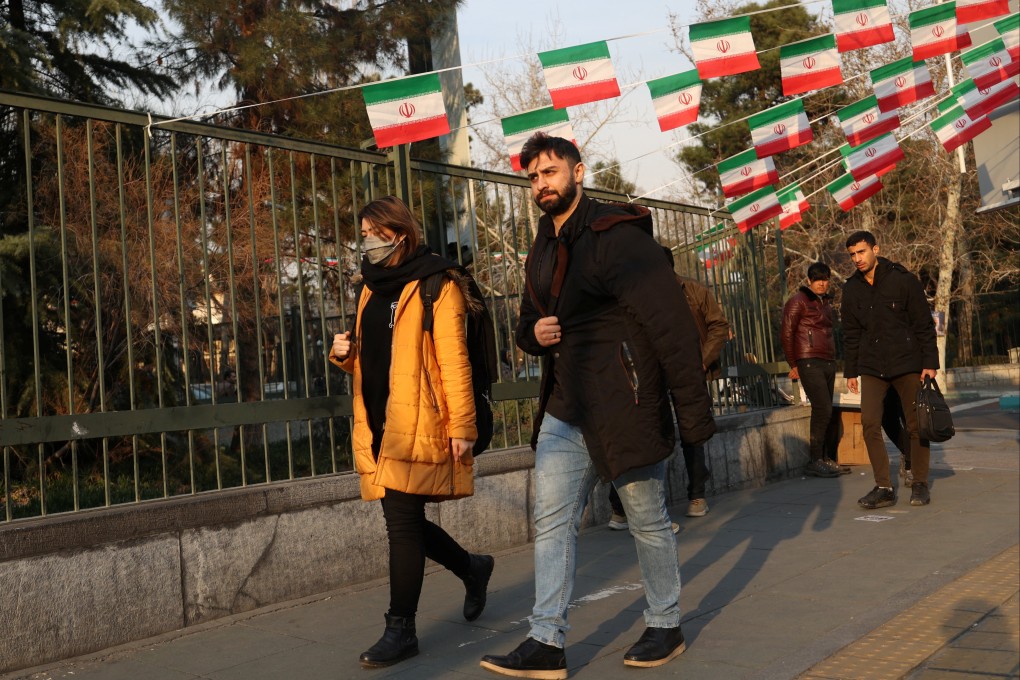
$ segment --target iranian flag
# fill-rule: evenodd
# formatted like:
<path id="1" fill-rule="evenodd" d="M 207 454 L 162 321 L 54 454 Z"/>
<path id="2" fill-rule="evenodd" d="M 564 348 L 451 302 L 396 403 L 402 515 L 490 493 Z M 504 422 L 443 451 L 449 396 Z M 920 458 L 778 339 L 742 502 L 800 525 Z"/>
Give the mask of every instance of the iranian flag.
<path id="1" fill-rule="evenodd" d="M 772 157 L 758 158 L 756 150 L 752 148 L 722 161 L 718 165 L 724 197 L 735 197 L 757 189 L 777 183 L 779 177 Z"/>
<path id="2" fill-rule="evenodd" d="M 830 34 L 780 47 L 780 61 L 783 92 L 786 97 L 843 83 L 835 36 Z"/>
<path id="3" fill-rule="evenodd" d="M 794 99 L 751 116 L 748 120 L 752 139 L 757 156 L 762 158 L 786 151 L 809 142 L 813 139 L 812 131 L 801 99 Z"/>
<path id="4" fill-rule="evenodd" d="M 931 122 L 930 126 L 947 152 L 952 151 L 991 127 L 991 121 L 986 115 L 974 120 L 966 113 L 961 106 L 955 104 L 953 100 L 949 99 L 939 104 L 940 115 Z M 943 104 L 950 105 L 943 108 Z"/>
<path id="5" fill-rule="evenodd" d="M 957 36 L 956 3 L 951 1 L 928 7 L 909 13 L 909 23 L 914 60 L 919 61 L 951 52 L 959 49 Z"/>
<path id="6" fill-rule="evenodd" d="M 888 133 L 866 143 L 853 147 L 846 145 L 841 146 L 840 150 L 849 172 L 857 180 L 861 180 L 897 163 L 904 158 L 904 154 L 897 141 L 892 134 Z"/>
<path id="7" fill-rule="evenodd" d="M 692 25 L 689 30 L 689 37 L 697 69 L 701 78 L 706 79 L 737 74 L 758 69 L 760 67 L 750 29 L 750 16 L 743 16 Z"/>
<path id="8" fill-rule="evenodd" d="M 378 149 L 385 148 L 436 137 L 450 132 L 440 81 L 438 72 L 413 77 L 397 79 L 365 86 L 362 92 Z"/>
<path id="9" fill-rule="evenodd" d="M 782 207 L 782 213 L 780 217 L 780 230 L 785 229 L 792 225 L 801 221 L 803 213 L 809 210 L 810 206 L 805 197 L 798 183 L 793 183 L 780 190 L 777 194 Z"/>
<path id="10" fill-rule="evenodd" d="M 962 50 L 971 46 L 972 44 L 972 38 L 969 32 L 961 22 L 957 22 L 957 50 Z"/>
<path id="11" fill-rule="evenodd" d="M 1020 96 L 1020 89 L 1012 79 L 1005 80 L 988 88 L 978 88 L 971 78 L 952 87 L 951 91 L 957 96 L 960 104 L 973 120 L 987 115 L 999 107 Z"/>
<path id="12" fill-rule="evenodd" d="M 614 97 L 620 95 L 620 91 L 606 41 L 602 41 L 582 45 L 537 53 L 544 70 L 545 80 L 553 102 L 553 107 L 558 109 Z"/>
<path id="13" fill-rule="evenodd" d="M 887 112 L 934 95 L 935 91 L 927 66 L 923 61 L 914 61 L 910 56 L 896 61 L 873 70 L 870 73 L 874 91 L 880 111 Z"/>
<path id="14" fill-rule="evenodd" d="M 724 237 L 721 235 L 728 230 L 724 223 L 719 223 L 714 227 L 696 235 L 695 241 L 702 244 L 697 246 L 697 256 L 707 269 L 721 264 L 731 257 L 734 249 L 737 245 L 736 237 Z"/>
<path id="15" fill-rule="evenodd" d="M 894 35 L 886 0 L 832 0 L 836 40 L 839 52 L 845 52 L 894 41 Z"/>
<path id="16" fill-rule="evenodd" d="M 691 70 L 686 72 L 649 81 L 647 83 L 661 131 L 665 132 L 697 121 L 702 88 L 702 84 L 697 70 Z"/>
<path id="17" fill-rule="evenodd" d="M 970 23 L 1009 14 L 1009 0 L 956 0 L 957 12 L 957 21 L 962 24 Z"/>
<path id="18" fill-rule="evenodd" d="M 1020 64 L 1013 61 L 1005 46 L 1003 38 L 997 38 L 961 54 L 961 60 L 965 66 L 968 74 L 978 88 L 987 88 L 1017 74 L 1017 68 Z"/>
<path id="19" fill-rule="evenodd" d="M 500 119 L 506 144 L 509 150 L 512 169 L 516 171 L 522 170 L 520 163 L 520 155 L 522 147 L 529 137 L 540 130 L 551 136 L 560 137 L 576 143 L 566 109 L 544 108 Z"/>
<path id="20" fill-rule="evenodd" d="M 1020 65 L 1020 13 L 1012 15 L 993 24 L 1003 41 L 1014 65 Z"/>
<path id="21" fill-rule="evenodd" d="M 772 218 L 781 215 L 782 208 L 773 186 L 769 186 L 757 190 L 744 196 L 735 199 L 726 206 L 742 234 L 745 233 L 754 227 Z"/>
<path id="22" fill-rule="evenodd" d="M 837 114 L 848 142 L 852 146 L 857 146 L 873 139 L 885 133 L 895 131 L 900 125 L 899 113 L 894 109 L 884 113 L 879 107 L 877 98 L 872 95 L 841 109 Z"/>
<path id="23" fill-rule="evenodd" d="M 856 180 L 849 174 L 844 174 L 824 187 L 834 198 L 842 210 L 847 211 L 858 205 L 880 191 L 883 187 L 881 180 L 875 175 L 861 181 Z"/>

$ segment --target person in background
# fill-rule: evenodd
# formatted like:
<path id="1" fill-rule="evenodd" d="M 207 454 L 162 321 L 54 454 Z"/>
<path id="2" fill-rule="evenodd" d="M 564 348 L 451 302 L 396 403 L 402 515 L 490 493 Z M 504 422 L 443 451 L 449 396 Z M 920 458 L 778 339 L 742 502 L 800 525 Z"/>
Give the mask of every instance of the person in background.
<path id="1" fill-rule="evenodd" d="M 720 306 L 706 286 L 694 279 L 677 275 L 698 330 L 701 348 L 702 365 L 706 380 L 714 380 L 721 374 L 720 359 L 723 346 L 733 333 Z M 706 462 L 704 445 L 691 445 L 681 440 L 681 448 L 688 479 L 687 489 L 688 505 L 686 513 L 687 517 L 702 517 L 708 513 L 709 507 L 705 498 L 706 486 L 710 475 Z M 612 512 L 609 529 L 624 530 L 628 528 L 626 515 L 615 489 L 611 487 L 609 496 Z M 672 250 L 664 248 L 671 266 L 673 266 Z M 673 522 L 674 534 L 679 530 L 679 525 Z"/>
<path id="2" fill-rule="evenodd" d="M 901 265 L 879 256 L 880 249 L 873 234 L 865 230 L 850 234 L 846 242 L 847 250 L 857 271 L 848 278 L 843 290 L 842 313 L 845 336 L 845 374 L 849 391 L 861 394 L 861 415 L 863 436 L 875 477 L 875 487 L 857 502 L 862 509 L 872 509 L 896 505 L 897 495 L 891 481 L 889 460 L 882 433 L 885 394 L 892 388 L 898 393 L 901 405 L 912 404 L 924 377 L 935 379 L 939 366 L 934 323 L 923 287 L 917 277 Z M 929 443 L 920 439 L 916 409 L 907 407 L 903 411 L 910 438 L 911 506 L 924 506 L 930 503 L 928 480 L 930 453 Z"/>
<path id="3" fill-rule="evenodd" d="M 730 326 L 720 306 L 708 288 L 695 279 L 678 276 L 699 332 L 702 366 L 706 380 L 715 380 L 721 375 L 720 358 L 723 347 L 732 334 Z M 706 485 L 709 478 L 709 472 L 706 462 L 704 445 L 695 445 L 684 441 L 681 436 L 681 446 L 688 478 L 688 506 L 686 514 L 689 517 L 700 517 L 706 515 L 709 509 L 705 496 Z"/>
<path id="4" fill-rule="evenodd" d="M 828 293 L 831 268 L 823 262 L 815 262 L 807 269 L 807 285 L 801 287 L 786 303 L 783 310 L 781 336 L 783 350 L 790 368 L 789 378 L 800 381 L 811 405 L 809 452 L 810 460 L 803 470 L 806 475 L 818 477 L 838 477 L 842 473 L 839 464 L 827 455 L 834 456 L 838 445 L 838 420 L 833 417 L 833 394 L 836 368 L 831 297 Z"/>
<path id="5" fill-rule="evenodd" d="M 335 335 L 328 359 L 353 375 L 353 451 L 364 501 L 381 500 L 389 547 L 390 600 L 383 637 L 359 657 L 364 668 L 388 667 L 419 653 L 415 621 L 422 586 L 426 556 L 452 571 L 466 586 L 463 617 L 471 622 L 482 613 L 494 561 L 491 556 L 470 554 L 440 527 L 425 518 L 425 503 L 468 497 L 473 493 L 472 447 L 478 435 L 465 328 L 467 306 L 472 300 L 467 281 L 452 268 L 457 264 L 433 254 L 420 240 L 421 228 L 404 203 L 389 195 L 367 204 L 359 214 L 365 256 L 361 270 L 365 283 L 356 310 L 356 337 L 350 331 Z M 419 290 L 420 280 L 443 270 L 448 274 L 433 305 L 434 325 L 428 336 L 422 326 L 424 307 Z"/>
<path id="6" fill-rule="evenodd" d="M 674 449 L 674 421 L 668 395 L 672 395 L 681 437 L 695 446 L 708 440 L 716 430 L 700 357 L 697 330 L 682 291 L 652 234 L 653 223 L 648 209 L 634 205 L 606 205 L 587 197 L 582 190 L 585 167 L 573 142 L 539 132 L 527 139 L 520 156 L 531 185 L 532 197 L 543 213 L 526 264 L 526 283 L 516 335 L 518 347 L 544 360 L 532 441 L 535 451 L 535 598 L 527 639 L 506 655 L 485 655 L 480 666 L 502 675 L 553 680 L 568 678 L 565 647 L 569 606 L 575 580 L 577 536 L 590 494 L 598 480 L 613 482 L 622 500 L 637 550 L 647 604 L 644 633 L 624 655 L 624 666 L 651 667 L 663 665 L 686 650 L 680 623 L 680 571 L 675 539 L 665 504 L 665 461 Z"/>

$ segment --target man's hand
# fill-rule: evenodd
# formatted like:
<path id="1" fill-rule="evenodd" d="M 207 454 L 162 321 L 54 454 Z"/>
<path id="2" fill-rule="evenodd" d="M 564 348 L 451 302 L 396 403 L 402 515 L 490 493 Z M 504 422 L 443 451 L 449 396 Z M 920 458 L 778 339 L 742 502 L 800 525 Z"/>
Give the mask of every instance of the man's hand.
<path id="1" fill-rule="evenodd" d="M 846 384 L 849 391 L 854 394 L 859 394 L 859 389 L 858 378 L 849 378 L 846 380 Z"/>
<path id="2" fill-rule="evenodd" d="M 350 339 L 350 331 L 334 335 L 331 351 L 331 355 L 341 361 L 347 358 L 350 351 L 351 344 Z"/>
<path id="3" fill-rule="evenodd" d="M 548 347 L 559 343 L 561 336 L 561 328 L 559 324 L 558 317 L 552 316 L 541 318 L 537 321 L 533 329 L 536 341 L 543 347 Z"/>
<path id="4" fill-rule="evenodd" d="M 923 382 L 926 377 L 930 377 L 932 380 L 936 380 L 937 369 L 923 369 L 920 375 L 920 381 Z"/>
<path id="5" fill-rule="evenodd" d="M 451 439 L 451 446 L 452 454 L 456 462 L 460 463 L 463 456 L 471 452 L 475 441 L 463 439 L 455 439 Z"/>
<path id="6" fill-rule="evenodd" d="M 798 369 L 795 365 L 790 371 L 788 375 L 791 380 L 799 380 L 799 373 Z"/>

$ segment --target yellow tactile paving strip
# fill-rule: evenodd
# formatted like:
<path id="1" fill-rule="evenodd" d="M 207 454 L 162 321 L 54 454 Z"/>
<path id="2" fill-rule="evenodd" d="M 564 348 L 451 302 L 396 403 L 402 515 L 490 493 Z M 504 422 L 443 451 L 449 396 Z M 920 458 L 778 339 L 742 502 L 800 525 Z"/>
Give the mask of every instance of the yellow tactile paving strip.
<path id="1" fill-rule="evenodd" d="M 942 588 L 873 631 L 802 674 L 799 680 L 899 680 L 945 648 L 944 652 L 917 678 L 957 676 L 961 673 L 976 673 L 988 678 L 1016 677 L 1003 655 L 1012 656 L 1014 669 L 1020 642 L 1020 609 L 1017 605 L 1020 588 L 1020 543 Z M 982 625 L 972 629 L 980 620 Z"/>

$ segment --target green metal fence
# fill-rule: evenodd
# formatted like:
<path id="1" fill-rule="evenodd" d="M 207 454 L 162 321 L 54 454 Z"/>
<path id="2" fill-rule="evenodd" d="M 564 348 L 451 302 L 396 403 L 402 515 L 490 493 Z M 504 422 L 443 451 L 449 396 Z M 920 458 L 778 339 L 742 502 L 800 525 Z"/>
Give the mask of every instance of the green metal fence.
<path id="1" fill-rule="evenodd" d="M 3 237 L 0 241 L 0 440 L 3 452 L 3 517 L 7 520 L 351 471 L 349 379 L 325 359 L 333 333 L 346 329 L 354 297 L 351 281 L 361 259 L 357 210 L 374 197 L 394 192 L 407 200 L 423 225 L 427 244 L 470 267 L 488 297 L 503 361 L 494 394 L 497 422 L 494 449 L 527 444 L 537 390 L 538 364 L 515 350 L 512 339 L 521 292 L 524 259 L 538 219 L 525 178 L 408 158 L 403 148 L 389 155 L 186 121 L 166 122 L 133 112 L 0 91 L 0 132 L 8 148 L 0 162 Z M 720 413 L 775 405 L 771 328 L 764 300 L 760 245 L 698 208 L 649 199 L 659 239 L 675 251 L 678 271 L 711 284 L 737 332 L 725 351 L 727 377 L 710 385 Z M 598 199 L 627 200 L 624 196 L 590 190 Z"/>

